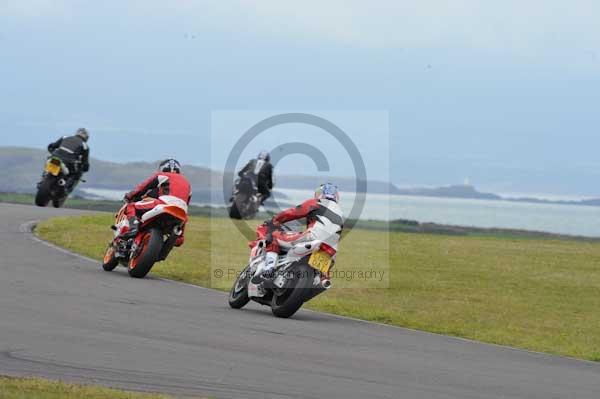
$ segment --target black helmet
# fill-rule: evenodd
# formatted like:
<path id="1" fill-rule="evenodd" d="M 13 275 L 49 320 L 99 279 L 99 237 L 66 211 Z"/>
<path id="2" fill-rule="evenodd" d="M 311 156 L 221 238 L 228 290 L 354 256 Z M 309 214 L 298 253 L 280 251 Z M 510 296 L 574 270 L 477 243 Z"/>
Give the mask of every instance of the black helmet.
<path id="1" fill-rule="evenodd" d="M 83 141 L 87 142 L 89 138 L 89 134 L 87 130 L 84 128 L 78 128 L 76 132 L 76 136 L 82 137 Z"/>
<path id="2" fill-rule="evenodd" d="M 270 160 L 270 154 L 268 151 L 264 150 L 263 150 L 259 152 L 258 158 L 259 160 L 263 160 L 269 162 Z"/>
<path id="3" fill-rule="evenodd" d="M 160 163 L 159 170 L 160 172 L 175 173 L 181 174 L 181 166 L 179 162 L 177 160 L 170 158 Z"/>

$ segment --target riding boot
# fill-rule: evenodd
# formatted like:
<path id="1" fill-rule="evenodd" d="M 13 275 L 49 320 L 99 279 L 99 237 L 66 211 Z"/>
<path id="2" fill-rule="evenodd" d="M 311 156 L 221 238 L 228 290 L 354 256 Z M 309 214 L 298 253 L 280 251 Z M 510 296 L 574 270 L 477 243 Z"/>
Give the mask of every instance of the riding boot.
<path id="1" fill-rule="evenodd" d="M 122 238 L 127 239 L 133 238 L 138 234 L 139 230 L 140 220 L 136 216 L 132 217 L 128 220 L 129 227 L 128 230 L 124 233 L 122 234 Z"/>

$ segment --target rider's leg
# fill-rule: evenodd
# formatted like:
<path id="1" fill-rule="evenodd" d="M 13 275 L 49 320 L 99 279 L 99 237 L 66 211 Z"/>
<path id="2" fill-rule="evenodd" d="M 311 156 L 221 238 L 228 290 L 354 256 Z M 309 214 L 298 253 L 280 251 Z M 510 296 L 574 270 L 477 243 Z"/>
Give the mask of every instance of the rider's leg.
<path id="1" fill-rule="evenodd" d="M 305 233 L 288 233 L 277 230 L 272 233 L 272 242 L 264 249 L 266 250 L 265 261 L 258 267 L 257 271 L 252 280 L 253 283 L 257 284 L 261 282 L 272 280 L 276 276 L 275 271 L 281 251 L 280 243 L 285 242 L 292 243 L 302 239 L 305 235 Z"/>
<path id="2" fill-rule="evenodd" d="M 278 252 L 272 251 L 270 251 L 266 253 L 265 258 L 265 265 L 263 269 L 263 273 L 268 275 L 272 277 L 272 275 L 276 267 L 279 255 Z"/>
<path id="3" fill-rule="evenodd" d="M 158 200 L 151 201 L 143 201 L 132 203 L 127 204 L 126 214 L 128 218 L 128 227 L 121 232 L 121 236 L 125 238 L 131 238 L 137 235 L 143 214 L 152 209 L 158 204 L 156 203 L 162 203 Z"/>
<path id="4" fill-rule="evenodd" d="M 272 251 L 268 251 L 265 256 L 265 260 L 258 267 L 256 272 L 251 281 L 251 282 L 255 284 L 259 284 L 266 281 L 271 281 L 275 276 L 275 267 L 276 267 L 279 255 L 278 252 Z"/>
<path id="5" fill-rule="evenodd" d="M 174 246 L 176 247 L 180 247 L 184 244 L 185 240 L 184 236 L 185 234 L 185 229 L 186 225 L 185 223 L 182 227 L 181 235 L 177 238 L 175 243 Z"/>
<path id="6" fill-rule="evenodd" d="M 258 188 L 259 192 L 261 195 L 261 206 L 270 196 L 270 192 L 267 187 L 266 184 L 259 184 Z"/>
<path id="7" fill-rule="evenodd" d="M 69 173 L 66 175 L 64 175 L 64 188 L 67 193 L 70 193 L 72 189 L 75 172 L 75 164 L 66 160 L 61 161 L 63 162 Z"/>
<path id="8" fill-rule="evenodd" d="M 282 232 L 276 231 L 272 233 L 272 242 L 268 244 L 265 249 L 266 253 L 264 262 L 258 266 L 257 271 L 252 279 L 252 283 L 257 284 L 263 282 L 272 280 L 275 276 L 274 277 L 274 272 L 277 264 L 280 248 L 278 242 L 278 238 L 279 240 Z"/>
<path id="9" fill-rule="evenodd" d="M 81 179 L 82 173 L 78 171 L 77 171 L 70 174 L 67 180 L 66 188 L 68 193 L 72 192 L 79 181 Z"/>
<path id="10" fill-rule="evenodd" d="M 128 219 L 128 225 L 123 228 L 120 233 L 121 237 L 126 238 L 131 238 L 136 236 L 139 230 L 140 219 L 138 218 L 135 203 L 131 202 L 127 204 L 126 212 L 125 212 Z"/>

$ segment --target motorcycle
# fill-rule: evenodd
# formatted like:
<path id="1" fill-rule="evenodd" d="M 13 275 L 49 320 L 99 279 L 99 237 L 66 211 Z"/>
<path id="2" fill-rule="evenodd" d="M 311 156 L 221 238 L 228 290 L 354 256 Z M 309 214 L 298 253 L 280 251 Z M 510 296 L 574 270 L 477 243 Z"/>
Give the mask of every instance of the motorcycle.
<path id="1" fill-rule="evenodd" d="M 256 177 L 248 174 L 246 174 L 238 179 L 235 183 L 233 192 L 228 209 L 230 218 L 235 219 L 251 219 L 257 214 L 261 204 L 261 195 L 258 191 Z"/>
<path id="2" fill-rule="evenodd" d="M 54 208 L 59 208 L 63 206 L 68 196 L 73 190 L 79 181 L 83 181 L 73 175 L 74 171 L 70 171 L 69 169 L 61 159 L 55 156 L 51 156 L 47 159 L 41 181 L 37 185 L 37 192 L 35 198 L 35 205 L 42 207 L 46 207 L 51 200 Z M 78 179 L 72 182 L 71 179 Z"/>
<path id="3" fill-rule="evenodd" d="M 127 267 L 130 276 L 136 278 L 143 278 L 148 274 L 156 262 L 164 261 L 172 250 L 178 237 L 183 234 L 183 227 L 188 219 L 188 207 L 186 202 L 176 197 L 166 195 L 160 196 L 158 200 L 151 198 L 146 198 L 141 201 L 157 203 L 155 207 L 144 214 L 141 219 L 137 235 L 135 237 L 126 239 L 121 237 L 123 230 L 130 225 L 126 213 L 127 204 L 124 204 L 115 217 L 115 224 L 111 227 L 114 231 L 114 238 L 109 244 L 104 257 L 102 266 L 105 271 L 112 271 L 119 265 Z"/>
<path id="4" fill-rule="evenodd" d="M 276 317 L 289 318 L 301 308 L 304 303 L 331 288 L 332 284 L 329 274 L 335 263 L 336 250 L 328 244 L 329 240 L 336 235 L 336 231 L 328 231 L 326 225 L 322 230 L 311 232 L 311 240 L 294 243 L 279 241 L 283 252 L 279 257 L 275 270 L 275 276 L 273 280 L 267 283 L 253 284 L 251 280 L 254 275 L 262 272 L 261 267 L 264 263 L 266 254 L 265 248 L 271 238 L 266 226 L 262 225 L 257 228 L 257 240 L 250 243 L 251 251 L 249 263 L 238 276 L 230 291 L 228 301 L 231 308 L 241 309 L 251 300 L 263 305 L 271 307 L 272 312 Z"/>

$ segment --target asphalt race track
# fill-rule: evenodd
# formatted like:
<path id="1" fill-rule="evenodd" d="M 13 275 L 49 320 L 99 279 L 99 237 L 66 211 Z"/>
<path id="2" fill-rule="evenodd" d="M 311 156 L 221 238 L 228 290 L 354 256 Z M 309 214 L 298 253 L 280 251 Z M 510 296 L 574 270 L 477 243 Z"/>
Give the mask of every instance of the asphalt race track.
<path id="1" fill-rule="evenodd" d="M 224 293 L 158 279 L 133 280 L 120 268 L 112 273 L 102 272 L 100 264 L 59 250 L 36 240 L 27 230 L 25 223 L 60 214 L 75 214 L 80 212 L 0 204 L 0 375 L 32 375 L 78 382 L 90 382 L 128 389 L 165 392 L 180 396 L 207 396 L 221 398 L 454 398 L 460 399 L 509 398 L 600 398 L 600 364 L 533 353 L 303 311 L 290 320 L 274 319 L 268 309 L 250 305 L 242 311 L 230 310 Z"/>

